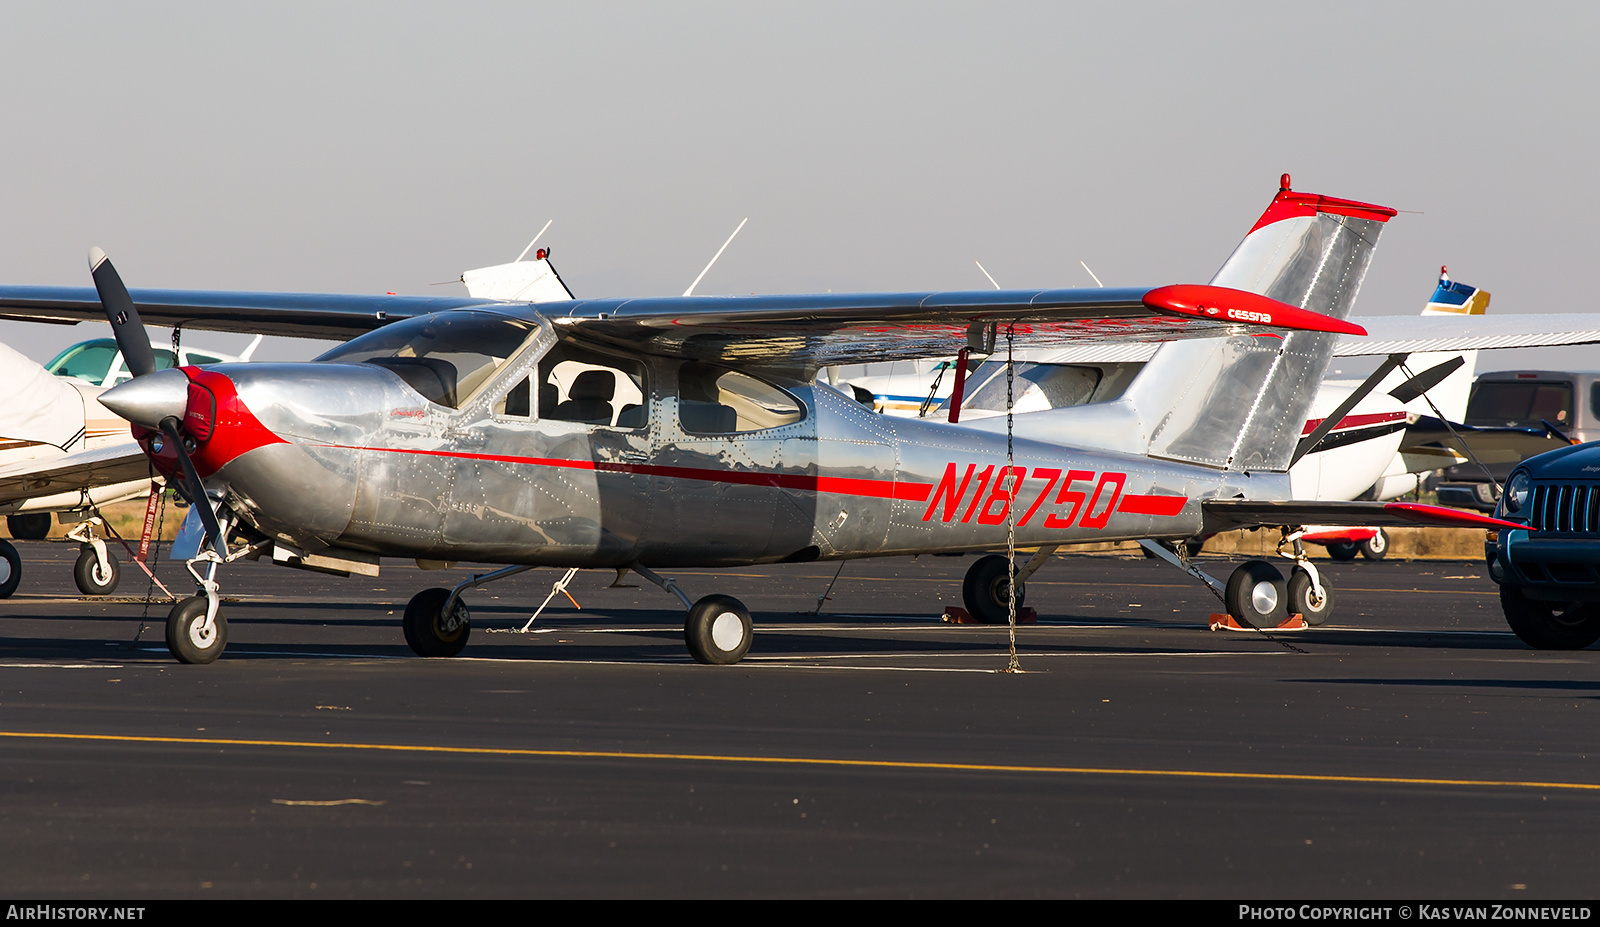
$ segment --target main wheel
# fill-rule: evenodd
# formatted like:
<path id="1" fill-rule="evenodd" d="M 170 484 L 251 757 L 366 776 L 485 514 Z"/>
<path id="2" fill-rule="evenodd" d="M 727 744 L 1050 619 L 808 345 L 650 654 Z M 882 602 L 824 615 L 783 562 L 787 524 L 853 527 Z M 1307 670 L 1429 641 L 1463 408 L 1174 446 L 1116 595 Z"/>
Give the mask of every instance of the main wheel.
<path id="1" fill-rule="evenodd" d="M 1309 625 L 1316 626 L 1322 625 L 1332 613 L 1334 597 L 1332 589 L 1325 576 L 1321 578 L 1322 596 L 1316 596 L 1310 576 L 1305 570 L 1295 569 L 1287 584 L 1288 603 L 1287 612 L 1301 614 Z"/>
<path id="2" fill-rule="evenodd" d="M 20 556 L 14 545 L 0 538 L 0 598 L 9 598 L 16 590 L 20 582 L 22 571 Z"/>
<path id="3" fill-rule="evenodd" d="M 215 661 L 226 646 L 228 634 L 225 616 L 219 606 L 213 626 L 208 629 L 203 626 L 208 604 L 206 596 L 196 595 L 179 601 L 169 613 L 166 626 L 166 637 L 169 650 L 179 662 L 187 664 L 208 664 Z"/>
<path id="4" fill-rule="evenodd" d="M 1286 592 L 1282 574 L 1271 564 L 1258 559 L 1243 564 L 1230 575 L 1224 596 L 1229 615 L 1244 626 L 1257 628 L 1278 626 L 1286 616 Z"/>
<path id="5" fill-rule="evenodd" d="M 92 546 L 84 545 L 81 549 L 73 571 L 75 583 L 83 594 L 92 596 L 107 595 L 114 591 L 120 580 L 120 567 L 114 555 L 108 549 L 107 554 L 107 569 L 102 569 Z"/>
<path id="6" fill-rule="evenodd" d="M 1353 561 L 1360 551 L 1360 547 L 1356 542 L 1340 541 L 1328 542 L 1326 546 L 1329 557 L 1335 561 L 1344 562 Z"/>
<path id="7" fill-rule="evenodd" d="M 975 562 L 965 575 L 962 592 L 967 611 L 982 624 L 1007 624 L 1009 619 L 1008 599 L 1011 575 L 1007 558 L 996 555 L 986 555 Z M 1025 599 L 1025 583 L 1018 583 L 1016 587 L 1016 606 L 1020 610 Z"/>
<path id="8" fill-rule="evenodd" d="M 698 600 L 689 611 L 685 626 L 685 638 L 688 649 L 696 661 L 705 664 L 725 665 L 737 663 L 748 652 L 753 636 L 753 623 L 749 612 L 739 600 L 725 595 L 710 595 Z"/>
<path id="9" fill-rule="evenodd" d="M 47 512 L 7 516 L 7 528 L 13 538 L 24 540 L 42 540 L 46 538 L 52 525 L 52 515 Z"/>
<path id="10" fill-rule="evenodd" d="M 470 634 L 470 612 L 459 596 L 449 618 L 442 615 L 443 608 L 450 595 L 450 590 L 436 587 L 422 590 L 409 601 L 404 614 L 403 627 L 406 641 L 415 654 L 424 657 L 453 657 L 464 648 Z"/>
<path id="11" fill-rule="evenodd" d="M 1385 530 L 1380 528 L 1374 536 L 1359 545 L 1361 555 L 1366 559 L 1374 561 L 1383 560 L 1389 548 L 1389 539 Z"/>
<path id="12" fill-rule="evenodd" d="M 1500 588 L 1501 605 L 1508 624 L 1519 639 L 1536 649 L 1569 650 L 1584 649 L 1600 639 L 1600 604 L 1549 602 L 1526 598 L 1520 587 L 1503 584 Z"/>

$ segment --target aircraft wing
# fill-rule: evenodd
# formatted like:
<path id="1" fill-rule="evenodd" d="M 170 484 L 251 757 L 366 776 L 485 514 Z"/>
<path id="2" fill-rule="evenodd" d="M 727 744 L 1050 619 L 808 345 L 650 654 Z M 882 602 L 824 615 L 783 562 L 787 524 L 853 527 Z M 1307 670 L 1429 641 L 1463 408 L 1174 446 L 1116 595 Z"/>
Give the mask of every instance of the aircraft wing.
<path id="1" fill-rule="evenodd" d="M 1360 327 L 1243 291 L 1204 285 L 1178 285 L 1154 288 L 882 294 L 822 294 L 798 296 L 709 297 L 582 301 L 538 307 L 558 328 L 576 337 L 640 352 L 713 361 L 794 364 L 824 366 L 951 355 L 963 347 L 980 343 L 1004 352 L 1006 332 L 1013 324 L 1017 350 L 1055 347 L 1086 341 L 1161 341 L 1246 334 L 1273 337 L 1287 329 L 1361 334 Z"/>
<path id="2" fill-rule="evenodd" d="M 1179 285 L 1154 288 L 1094 289 L 843 295 L 839 294 L 591 300 L 540 303 L 537 310 L 576 337 L 648 353 L 712 360 L 824 365 L 948 355 L 980 336 L 1003 350 L 1005 327 L 1014 323 L 1018 347 L 1056 347 L 1086 340 L 1159 342 L 1189 338 L 1299 330 L 1362 334 L 1360 327 L 1240 290 L 1202 285 Z M 432 312 L 476 306 L 519 307 L 523 304 L 468 297 L 420 297 L 153 290 L 131 290 L 131 295 L 146 324 L 320 338 L 349 338 L 390 322 Z M 105 317 L 93 288 L 0 287 L 0 319 L 70 323 Z"/>
<path id="3" fill-rule="evenodd" d="M 1482 349 L 1537 347 L 1600 343 L 1600 313 L 1560 313 L 1556 314 L 1485 315 L 1461 317 L 1435 316 L 1400 316 L 1368 317 L 1356 320 L 1368 330 L 1370 337 L 1357 339 L 1341 338 L 1335 349 L 1335 355 L 1344 357 L 1426 352 L 1449 352 Z"/>
<path id="4" fill-rule="evenodd" d="M 129 291 L 145 323 L 166 328 L 181 324 L 184 329 L 252 333 L 337 340 L 349 339 L 393 321 L 462 307 L 500 304 L 497 300 L 464 296 L 429 297 L 136 289 Z M 0 286 L 0 319 L 66 324 L 105 320 L 105 313 L 96 290 L 91 287 Z"/>
<path id="5" fill-rule="evenodd" d="M 1382 356 L 1397 353 L 1450 352 L 1484 349 L 1538 347 L 1600 343 L 1600 314 L 1592 313 L 1453 316 L 1353 316 L 1348 320 L 1367 329 L 1367 337 L 1341 337 L 1333 352 L 1337 357 Z M 1148 362 L 1160 346 L 1157 342 L 1138 343 L 1093 343 L 1068 346 L 1047 356 L 1033 355 L 1028 360 L 1064 364 Z"/>
<path id="6" fill-rule="evenodd" d="M 17 462 L 0 469 L 0 503 L 4 503 L 114 484 L 149 477 L 151 472 L 149 460 L 131 438 L 126 442 L 90 450 Z"/>
<path id="7" fill-rule="evenodd" d="M 1416 527 L 1423 526 L 1527 529 L 1527 525 L 1497 519 L 1471 512 L 1439 506 L 1397 502 L 1203 500 L 1202 507 L 1206 533 L 1244 528 L 1307 525 L 1386 527 Z"/>

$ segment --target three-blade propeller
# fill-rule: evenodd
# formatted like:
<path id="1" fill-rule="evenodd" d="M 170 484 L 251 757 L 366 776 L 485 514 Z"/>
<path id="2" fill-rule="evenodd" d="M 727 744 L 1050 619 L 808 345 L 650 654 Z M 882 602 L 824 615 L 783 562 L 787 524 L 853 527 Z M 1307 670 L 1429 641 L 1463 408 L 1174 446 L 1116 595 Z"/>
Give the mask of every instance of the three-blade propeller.
<path id="1" fill-rule="evenodd" d="M 119 349 L 130 373 L 136 378 L 152 373 L 156 368 L 154 351 L 132 298 L 105 252 L 96 246 L 88 254 L 92 277 Z M 219 557 L 226 559 L 228 551 L 219 520 L 188 450 L 179 417 L 170 415 L 160 420 L 158 427 L 175 451 L 183 470 L 184 480 L 183 491 L 198 512 L 209 542 Z"/>

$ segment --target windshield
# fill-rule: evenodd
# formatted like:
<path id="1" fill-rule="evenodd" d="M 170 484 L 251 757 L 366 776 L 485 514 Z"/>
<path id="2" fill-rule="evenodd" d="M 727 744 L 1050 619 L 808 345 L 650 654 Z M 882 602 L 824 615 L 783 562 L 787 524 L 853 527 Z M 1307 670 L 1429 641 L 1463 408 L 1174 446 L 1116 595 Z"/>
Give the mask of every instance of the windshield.
<path id="1" fill-rule="evenodd" d="M 1563 427 L 1571 423 L 1573 402 L 1571 382 L 1531 381 L 1480 381 L 1475 385 L 1466 411 L 1465 424 L 1475 426 L 1541 427 L 1541 421 L 1547 421 L 1554 426 Z"/>
<path id="2" fill-rule="evenodd" d="M 480 390 L 501 366 L 539 331 L 535 324 L 481 311 L 456 311 L 397 322 L 361 336 L 314 359 L 320 362 L 355 363 L 379 366 L 392 371 L 431 402 L 457 409 Z"/>
<path id="3" fill-rule="evenodd" d="M 45 365 L 46 371 L 58 376 L 76 378 L 95 385 L 115 385 L 106 381 L 114 366 L 119 370 L 116 383 L 132 378 L 120 361 L 120 353 L 113 339 L 96 339 L 74 345 L 66 349 Z M 156 369 L 167 369 L 175 366 L 174 356 L 170 350 L 154 349 Z"/>

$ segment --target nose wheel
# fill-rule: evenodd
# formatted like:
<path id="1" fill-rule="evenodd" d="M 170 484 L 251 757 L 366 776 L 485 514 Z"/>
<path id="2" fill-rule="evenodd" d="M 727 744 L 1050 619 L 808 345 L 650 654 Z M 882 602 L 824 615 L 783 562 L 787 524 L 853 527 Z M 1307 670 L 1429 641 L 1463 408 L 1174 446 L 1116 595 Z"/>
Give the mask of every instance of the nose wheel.
<path id="1" fill-rule="evenodd" d="M 195 595 L 181 601 L 170 611 L 166 625 L 166 638 L 169 650 L 179 662 L 187 664 L 208 664 L 214 662 L 225 649 L 228 637 L 227 622 L 219 606 L 214 615 L 208 616 L 210 602 L 205 595 Z"/>

